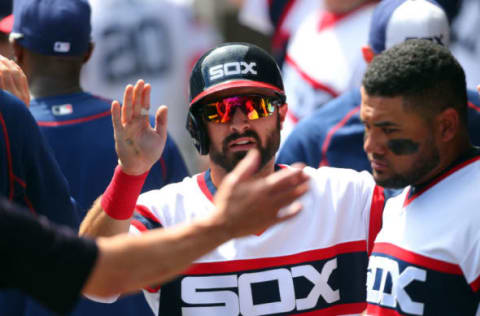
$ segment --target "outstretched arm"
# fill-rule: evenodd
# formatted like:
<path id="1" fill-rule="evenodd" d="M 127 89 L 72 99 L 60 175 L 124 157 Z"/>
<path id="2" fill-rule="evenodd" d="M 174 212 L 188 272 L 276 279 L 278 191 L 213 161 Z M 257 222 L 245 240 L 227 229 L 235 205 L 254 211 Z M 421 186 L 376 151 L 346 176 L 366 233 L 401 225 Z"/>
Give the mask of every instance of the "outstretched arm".
<path id="1" fill-rule="evenodd" d="M 102 297 L 131 292 L 150 285 L 162 283 L 185 270 L 197 258 L 207 253 L 232 238 L 254 234 L 276 223 L 287 220 L 297 214 L 301 209 L 301 204 L 293 202 L 308 190 L 308 179 L 301 169 L 283 169 L 265 178 L 252 178 L 259 165 L 260 157 L 258 151 L 252 151 L 223 181 L 214 197 L 216 209 L 209 217 L 186 224 L 166 229 L 155 229 L 138 236 L 121 235 L 111 238 L 101 238 L 97 240 L 100 250 L 100 254 L 95 268 L 84 288 L 84 293 Z M 141 270 L 137 267 L 141 263 Z M 286 211 L 279 212 L 282 208 Z"/>
<path id="2" fill-rule="evenodd" d="M 80 234 L 95 237 L 116 235 L 128 231 L 131 216 L 138 196 L 146 176 L 153 165 L 161 157 L 167 137 L 167 106 L 161 106 L 156 113 L 156 123 L 153 128 L 150 124 L 148 114 L 150 106 L 150 92 L 151 88 L 149 84 L 145 84 L 143 80 L 139 80 L 134 86 L 128 85 L 125 90 L 122 106 L 118 101 L 114 101 L 111 108 L 114 131 L 115 145 L 119 163 L 113 179 L 103 196 L 96 201 L 84 219 L 80 227 Z M 116 184 L 123 187 L 115 189 Z"/>

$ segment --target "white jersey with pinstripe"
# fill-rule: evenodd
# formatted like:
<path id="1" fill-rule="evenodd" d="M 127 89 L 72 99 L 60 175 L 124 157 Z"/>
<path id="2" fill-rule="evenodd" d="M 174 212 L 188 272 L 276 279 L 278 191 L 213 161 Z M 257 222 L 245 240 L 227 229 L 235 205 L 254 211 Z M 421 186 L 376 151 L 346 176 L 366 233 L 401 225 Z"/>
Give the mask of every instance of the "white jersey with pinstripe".
<path id="1" fill-rule="evenodd" d="M 425 188 L 412 195 L 407 188 L 398 196 L 387 201 L 383 215 L 383 226 L 375 241 L 373 252 L 369 260 L 368 293 L 368 315 L 423 315 L 427 316 L 458 315 L 480 315 L 477 310 L 480 300 L 480 214 L 479 210 L 480 198 L 478 183 L 480 183 L 480 156 L 476 156 L 456 166 L 436 179 Z"/>
<path id="2" fill-rule="evenodd" d="M 310 191 L 302 198 L 304 210 L 293 219 L 270 228 L 260 234 L 232 240 L 222 245 L 198 260 L 178 278 L 160 287 L 144 290 L 147 301 L 156 315 L 293 315 L 297 314 L 308 315 L 321 311 L 331 315 L 360 314 L 365 307 L 365 289 L 368 245 L 372 245 L 373 237 L 378 231 L 384 203 L 382 190 L 376 186 L 369 173 L 343 169 L 324 168 L 317 169 L 305 168 L 306 172 L 311 176 Z M 135 219 L 130 232 L 136 234 L 147 229 L 160 226 L 169 227 L 208 215 L 213 209 L 212 197 L 216 190 L 208 171 L 175 184 L 142 194 L 139 198 Z"/>

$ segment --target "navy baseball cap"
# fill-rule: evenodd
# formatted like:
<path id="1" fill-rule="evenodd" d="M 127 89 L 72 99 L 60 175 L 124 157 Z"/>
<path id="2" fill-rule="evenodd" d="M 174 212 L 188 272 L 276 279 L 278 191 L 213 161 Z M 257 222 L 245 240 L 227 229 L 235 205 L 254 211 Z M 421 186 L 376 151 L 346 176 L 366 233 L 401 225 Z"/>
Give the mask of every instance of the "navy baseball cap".
<path id="1" fill-rule="evenodd" d="M 13 10 L 14 20 L 13 27 L 10 37 L 14 39 L 20 45 L 34 52 L 45 55 L 66 56 L 78 56 L 87 51 L 91 38 L 91 9 L 87 0 L 14 0 Z"/>
<path id="2" fill-rule="evenodd" d="M 397 44 L 405 41 L 409 39 L 418 38 L 428 39 L 445 46 L 449 46 L 450 34 L 449 22 L 446 14 L 442 7 L 435 1 L 431 0 L 384 0 L 379 3 L 375 9 L 371 20 L 369 38 L 369 44 L 373 51 L 377 54 Z"/>

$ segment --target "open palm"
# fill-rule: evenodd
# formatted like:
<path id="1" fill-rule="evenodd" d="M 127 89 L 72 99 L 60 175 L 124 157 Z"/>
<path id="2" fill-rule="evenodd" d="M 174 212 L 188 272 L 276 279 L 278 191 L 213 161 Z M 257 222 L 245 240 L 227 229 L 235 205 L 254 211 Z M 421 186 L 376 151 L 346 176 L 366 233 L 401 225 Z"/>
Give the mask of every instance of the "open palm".
<path id="1" fill-rule="evenodd" d="M 148 114 L 150 106 L 150 95 L 151 87 L 149 84 L 145 84 L 143 80 L 139 80 L 134 86 L 128 85 L 124 91 L 123 106 L 117 101 L 112 102 L 111 112 L 114 129 L 115 145 L 120 165 L 125 173 L 133 175 L 138 175 L 147 172 L 152 166 L 161 156 L 166 142 L 167 134 L 167 110 L 166 106 L 162 106 L 157 110 L 155 118 L 155 127 L 151 127 Z"/>

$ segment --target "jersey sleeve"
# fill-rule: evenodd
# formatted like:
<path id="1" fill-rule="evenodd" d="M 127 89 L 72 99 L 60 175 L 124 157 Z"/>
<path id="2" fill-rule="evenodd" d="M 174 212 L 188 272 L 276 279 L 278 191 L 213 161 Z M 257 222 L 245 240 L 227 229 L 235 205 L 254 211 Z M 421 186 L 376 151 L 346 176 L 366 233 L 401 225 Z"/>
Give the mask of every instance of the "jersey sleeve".
<path id="1" fill-rule="evenodd" d="M 0 264 L 3 271 L 7 271 L 0 280 L 0 287 L 7 288 L 18 288 L 30 295 L 55 312 L 63 314 L 68 312 L 73 308 L 88 277 L 95 264 L 98 253 L 98 249 L 94 241 L 80 238 L 68 227 L 54 225 L 41 216 L 36 218 L 19 207 L 1 199 L 0 204 L 0 251 L 9 255 L 3 257 Z"/>
<path id="2" fill-rule="evenodd" d="M 9 146 L 6 151 L 11 161 L 9 165 L 9 177 L 11 178 L 9 192 L 3 192 L 12 200 L 28 208 L 32 213 L 46 216 L 49 220 L 75 228 L 79 225 L 79 218 L 70 194 L 67 182 L 51 150 L 39 129 L 33 117 L 26 106 L 17 99 L 2 92 L 2 108 L 1 113 L 4 120 L 4 137 L 8 140 Z"/>

